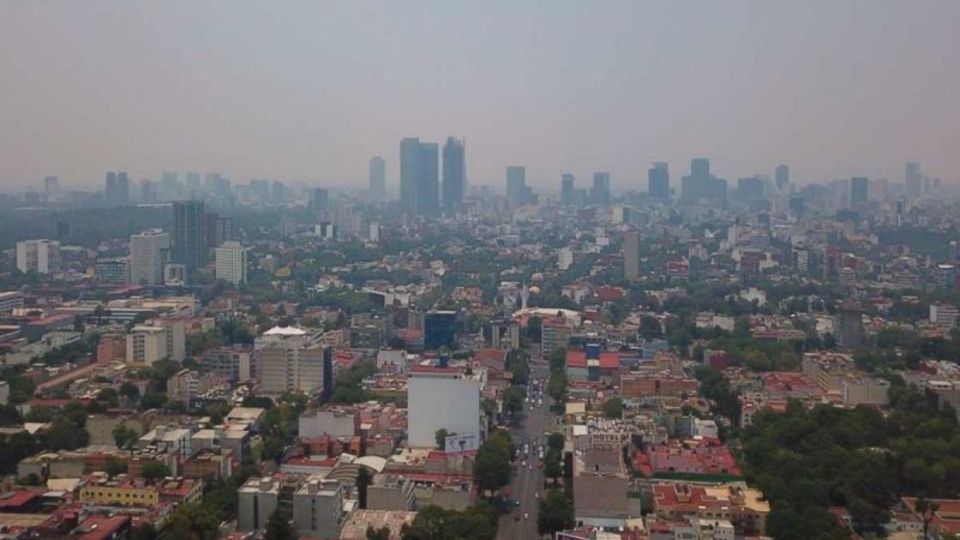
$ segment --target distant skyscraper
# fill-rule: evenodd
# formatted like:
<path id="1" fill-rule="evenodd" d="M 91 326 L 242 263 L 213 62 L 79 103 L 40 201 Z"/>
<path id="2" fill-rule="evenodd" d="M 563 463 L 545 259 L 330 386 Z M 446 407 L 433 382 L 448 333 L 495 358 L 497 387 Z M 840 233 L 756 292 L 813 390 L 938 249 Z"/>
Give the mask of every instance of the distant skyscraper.
<path id="1" fill-rule="evenodd" d="M 742 178 L 738 179 L 737 192 L 738 198 L 743 201 L 755 201 L 764 199 L 766 182 L 764 178 L 757 176 Z"/>
<path id="2" fill-rule="evenodd" d="M 370 199 L 375 202 L 383 202 L 386 198 L 385 159 L 379 156 L 369 159 L 369 187 L 368 187 Z"/>
<path id="3" fill-rule="evenodd" d="M 527 191 L 525 179 L 525 166 L 508 166 L 506 169 L 506 194 L 508 205 L 512 208 L 517 208 L 526 204 Z"/>
<path id="4" fill-rule="evenodd" d="M 610 176 L 608 172 L 596 172 L 593 176 L 593 184 L 591 192 L 591 197 L 593 203 L 600 204 L 608 204 L 610 201 Z"/>
<path id="5" fill-rule="evenodd" d="M 780 193 L 785 194 L 789 190 L 790 176 L 790 171 L 788 165 L 780 165 L 775 168 L 775 184 Z"/>
<path id="6" fill-rule="evenodd" d="M 130 199 L 130 188 L 128 176 L 126 172 L 117 172 L 109 171 L 106 176 L 106 184 L 104 193 L 106 202 L 111 205 L 124 205 L 129 203 Z"/>
<path id="7" fill-rule="evenodd" d="M 710 173 L 710 161 L 705 158 L 696 158 L 691 161 L 691 174 L 683 177 L 681 185 L 681 201 L 685 204 L 694 204 L 706 199 L 726 200 L 727 185 L 726 180 L 717 178 Z"/>
<path id="8" fill-rule="evenodd" d="M 129 246 L 129 275 L 130 283 L 140 285 L 157 285 L 163 283 L 164 266 L 168 260 L 170 245 L 170 235 L 159 229 L 152 229 L 131 235 Z"/>
<path id="9" fill-rule="evenodd" d="M 205 206 L 203 202 L 190 200 L 173 203 L 174 213 L 172 257 L 172 263 L 185 265 L 188 271 L 192 271 L 204 265 L 207 259 L 206 232 L 206 217 Z"/>
<path id="10" fill-rule="evenodd" d="M 439 162 L 439 146 L 435 143 L 421 143 L 420 160 L 421 174 L 418 186 L 418 210 L 424 214 L 432 214 L 438 211 L 440 207 Z"/>
<path id="11" fill-rule="evenodd" d="M 161 174 L 160 189 L 160 198 L 166 201 L 175 200 L 180 197 L 180 185 L 177 172 L 166 171 Z"/>
<path id="12" fill-rule="evenodd" d="M 576 195 L 575 194 L 575 175 L 568 173 L 566 173 L 561 176 L 561 203 L 566 206 L 571 206 L 575 204 Z"/>
<path id="13" fill-rule="evenodd" d="M 438 145 L 434 143 L 422 143 L 416 138 L 406 138 L 401 141 L 400 148 L 401 172 L 401 202 L 405 212 L 416 215 L 433 214 L 439 207 L 439 194 Z"/>
<path id="14" fill-rule="evenodd" d="M 628 280 L 636 280 L 639 276 L 639 232 L 635 230 L 631 230 L 624 233 L 623 255 L 624 259 L 624 277 Z"/>
<path id="15" fill-rule="evenodd" d="M 445 210 L 449 212 L 456 212 L 463 203 L 466 185 L 465 154 L 465 145 L 463 140 L 449 137 L 443 149 L 443 205 Z"/>
<path id="16" fill-rule="evenodd" d="M 327 189 L 321 188 L 314 188 L 311 193 L 311 207 L 314 213 L 325 211 L 329 209 L 329 193 Z"/>
<path id="17" fill-rule="evenodd" d="M 57 176 L 48 176 L 44 178 L 44 192 L 48 198 L 55 198 L 59 194 L 60 188 L 59 184 L 59 180 Z"/>
<path id="18" fill-rule="evenodd" d="M 187 195 L 191 198 L 199 197 L 201 194 L 201 175 L 196 172 L 187 172 L 185 176 Z"/>
<path id="19" fill-rule="evenodd" d="M 851 206 L 857 207 L 856 206 L 864 204 L 868 201 L 868 187 L 869 185 L 868 178 L 864 177 L 853 177 L 851 180 L 851 195 L 850 200 Z"/>
<path id="20" fill-rule="evenodd" d="M 912 196 L 918 196 L 922 194 L 923 190 L 923 179 L 920 168 L 920 164 L 916 162 L 908 162 L 905 167 L 905 183 L 908 194 Z"/>
<path id="21" fill-rule="evenodd" d="M 117 172 L 117 183 L 116 187 L 117 191 L 117 203 L 125 205 L 130 202 L 130 184 L 128 176 L 126 172 Z"/>
<path id="22" fill-rule="evenodd" d="M 116 202 L 117 192 L 117 176 L 116 172 L 110 171 L 106 175 L 104 194 L 105 201 L 109 204 L 113 204 Z"/>
<path id="23" fill-rule="evenodd" d="M 653 198 L 662 199 L 670 199 L 669 173 L 668 164 L 664 162 L 656 162 L 648 171 L 648 195 Z"/>

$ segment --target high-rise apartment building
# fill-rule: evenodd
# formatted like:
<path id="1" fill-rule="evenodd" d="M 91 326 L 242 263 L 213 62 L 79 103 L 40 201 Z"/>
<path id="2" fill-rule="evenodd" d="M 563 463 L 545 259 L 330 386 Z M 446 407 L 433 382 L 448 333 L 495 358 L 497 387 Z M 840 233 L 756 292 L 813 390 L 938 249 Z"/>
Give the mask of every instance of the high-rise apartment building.
<path id="1" fill-rule="evenodd" d="M 126 336 L 126 364 L 151 366 L 156 362 L 169 357 L 167 330 L 161 326 L 140 325 L 133 328 Z"/>
<path id="2" fill-rule="evenodd" d="M 25 273 L 32 271 L 41 274 L 57 273 L 61 270 L 60 242 L 45 239 L 23 240 L 16 244 L 16 264 L 19 271 Z"/>
<path id="3" fill-rule="evenodd" d="M 386 198 L 386 188 L 385 161 L 383 157 L 376 156 L 369 159 L 369 184 L 368 188 L 370 199 L 375 202 L 383 202 Z"/>
<path id="4" fill-rule="evenodd" d="M 624 256 L 624 277 L 628 280 L 634 280 L 638 278 L 640 273 L 639 248 L 639 232 L 636 230 L 631 230 L 624 233 L 623 258 Z"/>
<path id="5" fill-rule="evenodd" d="M 170 235 L 159 229 L 150 229 L 130 236 L 129 247 L 129 279 L 132 284 L 145 285 L 158 285 L 163 284 L 163 275 L 164 265 L 169 261 Z"/>
<path id="6" fill-rule="evenodd" d="M 427 215 L 435 213 L 439 208 L 439 151 L 437 143 L 421 143 L 418 138 L 406 138 L 401 141 L 400 147 L 401 175 L 401 202 L 404 209 L 407 213 L 415 215 Z"/>
<path id="7" fill-rule="evenodd" d="M 254 353 L 257 373 L 263 392 L 269 395 L 279 395 L 285 392 L 303 392 L 309 394 L 329 391 L 332 384 L 332 349 L 320 343 L 318 338 L 299 328 L 278 326 L 267 331 L 256 340 Z"/>
<path id="8" fill-rule="evenodd" d="M 238 285 L 247 281 L 248 256 L 249 250 L 238 242 L 234 241 L 227 241 L 222 246 L 215 248 L 215 272 L 216 278 L 222 280 Z"/>
<path id="9" fill-rule="evenodd" d="M 206 215 L 204 202 L 191 200 L 175 202 L 173 206 L 174 212 L 174 218 L 172 243 L 172 263 L 184 265 L 189 273 L 205 265 L 207 261 L 207 252 Z"/>
<path id="10" fill-rule="evenodd" d="M 466 188 L 465 145 L 464 140 L 449 137 L 443 149 L 443 172 L 442 176 L 443 204 L 444 210 L 452 213 L 457 211 L 463 203 Z"/>
<path id="11" fill-rule="evenodd" d="M 512 208 L 518 208 L 526 203 L 527 190 L 525 178 L 525 167 L 521 166 L 508 166 L 506 169 L 506 194 L 508 205 Z"/>
<path id="12" fill-rule="evenodd" d="M 662 199 L 670 199 L 669 172 L 668 164 L 664 162 L 655 162 L 652 167 L 648 170 L 648 194 L 651 198 Z"/>

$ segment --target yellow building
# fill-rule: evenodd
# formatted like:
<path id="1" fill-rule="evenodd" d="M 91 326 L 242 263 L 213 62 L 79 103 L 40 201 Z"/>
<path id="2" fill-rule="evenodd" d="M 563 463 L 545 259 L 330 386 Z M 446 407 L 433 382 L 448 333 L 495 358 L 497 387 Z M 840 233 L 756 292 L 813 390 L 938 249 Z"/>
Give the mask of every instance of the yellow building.
<path id="1" fill-rule="evenodd" d="M 141 478 L 131 478 L 124 475 L 119 475 L 113 479 L 107 479 L 106 475 L 97 473 L 86 478 L 86 483 L 80 490 L 80 502 L 101 505 L 142 506 L 152 506 L 164 502 L 173 502 L 183 504 L 199 502 L 202 498 L 204 484 L 200 479 L 168 478 L 149 485 Z"/>
<path id="2" fill-rule="evenodd" d="M 160 504 L 160 494 L 158 489 L 152 486 L 139 486 L 129 481 L 124 482 L 110 481 L 98 482 L 95 479 L 80 489 L 80 502 L 104 505 L 139 506 L 150 506 Z"/>

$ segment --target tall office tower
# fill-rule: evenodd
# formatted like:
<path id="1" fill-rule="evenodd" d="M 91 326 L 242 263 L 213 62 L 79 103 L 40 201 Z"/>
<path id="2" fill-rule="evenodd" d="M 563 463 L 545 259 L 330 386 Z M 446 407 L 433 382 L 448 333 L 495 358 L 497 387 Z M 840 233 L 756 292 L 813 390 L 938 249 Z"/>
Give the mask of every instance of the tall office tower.
<path id="1" fill-rule="evenodd" d="M 212 249 L 220 246 L 227 242 L 235 239 L 235 229 L 233 217 L 221 216 L 213 212 L 206 213 L 206 222 L 205 226 L 207 235 L 206 244 L 208 248 Z"/>
<path id="2" fill-rule="evenodd" d="M 104 195 L 105 202 L 109 204 L 115 204 L 117 197 L 117 176 L 116 172 L 111 171 L 106 173 L 106 177 Z"/>
<path id="3" fill-rule="evenodd" d="M 704 158 L 696 158 L 691 160 L 691 174 L 683 177 L 681 188 L 681 201 L 686 204 L 693 204 L 708 197 L 711 192 L 711 185 L 710 164 L 708 159 Z"/>
<path id="4" fill-rule="evenodd" d="M 59 184 L 59 180 L 57 176 L 48 176 L 44 178 L 44 192 L 48 199 L 58 197 L 60 189 Z"/>
<path id="5" fill-rule="evenodd" d="M 853 177 L 851 180 L 851 195 L 850 200 L 851 206 L 857 207 L 856 206 L 864 204 L 868 201 L 868 190 L 869 182 L 867 177 Z"/>
<path id="6" fill-rule="evenodd" d="M 332 349 L 320 342 L 319 336 L 310 334 L 299 328 L 278 326 L 267 331 L 256 339 L 254 349 L 257 377 L 265 394 L 276 396 L 286 392 L 301 392 L 310 394 L 329 389 L 332 369 Z"/>
<path id="7" fill-rule="evenodd" d="M 506 196 L 508 204 L 512 208 L 517 208 L 522 206 L 526 203 L 527 191 L 525 179 L 525 166 L 508 166 L 506 169 Z"/>
<path id="8" fill-rule="evenodd" d="M 742 201 L 756 201 L 764 199 L 766 182 L 764 178 L 757 176 L 742 178 L 738 179 L 737 192 L 737 197 Z"/>
<path id="9" fill-rule="evenodd" d="M 369 194 L 371 201 L 378 202 L 386 201 L 386 189 L 385 162 L 384 158 L 377 156 L 369 159 Z"/>
<path id="10" fill-rule="evenodd" d="M 284 183 L 280 181 L 274 181 L 271 186 L 271 200 L 275 202 L 280 203 L 286 202 L 286 187 Z"/>
<path id="11" fill-rule="evenodd" d="M 624 235 L 623 255 L 624 259 L 624 277 L 628 280 L 636 280 L 639 276 L 639 232 L 636 230 L 628 230 Z"/>
<path id="12" fill-rule="evenodd" d="M 195 172 L 187 172 L 185 175 L 186 195 L 191 198 L 199 197 L 202 193 L 201 180 L 200 174 Z"/>
<path id="13" fill-rule="evenodd" d="M 180 197 L 180 185 L 178 175 L 176 172 L 165 171 L 161 173 L 160 190 L 160 198 L 165 201 L 175 200 Z"/>
<path id="14" fill-rule="evenodd" d="M 465 142 L 449 136 L 443 149 L 443 172 L 442 176 L 443 182 L 443 206 L 446 212 L 456 213 L 463 203 L 466 186 L 465 151 Z"/>
<path id="15" fill-rule="evenodd" d="M 325 211 L 329 209 L 329 193 L 327 189 L 321 188 L 314 188 L 311 193 L 311 208 L 314 213 Z"/>
<path id="16" fill-rule="evenodd" d="M 439 207 L 439 171 L 438 167 L 439 153 L 438 145 L 434 143 L 421 143 L 418 138 L 406 138 L 401 141 L 400 148 L 401 172 L 401 201 L 404 211 L 410 214 L 418 215 L 433 214 Z"/>
<path id="17" fill-rule="evenodd" d="M 117 203 L 125 205 L 130 202 L 130 184 L 128 176 L 126 172 L 118 172 L 116 179 L 116 191 Z"/>
<path id="18" fill-rule="evenodd" d="M 435 143 L 420 143 L 420 168 L 421 174 L 418 186 L 418 212 L 429 215 L 437 213 L 440 208 L 439 157 L 439 145 Z"/>
<path id="19" fill-rule="evenodd" d="M 668 164 L 664 162 L 655 162 L 652 167 L 648 170 L 648 195 L 653 198 L 660 199 L 670 199 L 669 174 Z"/>
<path id="20" fill-rule="evenodd" d="M 401 206 L 405 212 L 413 215 L 417 214 L 417 189 L 419 181 L 420 171 L 420 143 L 418 138 L 404 138 L 400 144 L 400 194 Z"/>
<path id="21" fill-rule="evenodd" d="M 249 250 L 238 242 L 234 241 L 227 241 L 222 246 L 215 248 L 215 273 L 216 279 L 226 281 L 236 285 L 247 282 L 248 255 Z"/>
<path id="22" fill-rule="evenodd" d="M 174 202 L 174 218 L 172 243 L 172 263 L 185 265 L 189 272 L 205 265 L 207 260 L 206 231 L 206 217 L 205 206 L 203 201 L 190 201 Z"/>
<path id="23" fill-rule="evenodd" d="M 837 341 L 840 347 L 847 349 L 854 349 L 859 347 L 863 344 L 864 332 L 862 317 L 863 310 L 857 302 L 850 301 L 846 301 L 841 304 L 836 321 L 837 329 Z"/>
<path id="24" fill-rule="evenodd" d="M 131 284 L 152 286 L 162 284 L 164 267 L 167 262 L 170 248 L 170 235 L 159 229 L 151 229 L 131 235 L 129 245 L 129 279 Z"/>
<path id="25" fill-rule="evenodd" d="M 922 194 L 923 190 L 923 178 L 920 169 L 920 164 L 916 162 L 907 162 L 905 168 L 905 183 L 908 194 L 912 196 L 918 196 Z"/>
<path id="26" fill-rule="evenodd" d="M 608 172 L 596 172 L 593 176 L 593 184 L 591 192 L 591 197 L 593 203 L 606 205 L 610 202 L 610 176 Z"/>
<path id="27" fill-rule="evenodd" d="M 566 206 L 571 206 L 575 204 L 575 175 L 568 173 L 566 173 L 561 175 L 561 203 Z"/>
<path id="28" fill-rule="evenodd" d="M 149 179 L 145 179 L 141 181 L 139 201 L 151 203 L 157 201 L 159 196 L 159 191 L 157 183 Z"/>
<path id="29" fill-rule="evenodd" d="M 790 171 L 788 165 L 780 164 L 775 169 L 775 185 L 781 194 L 785 194 L 789 191 L 790 177 Z"/>
<path id="30" fill-rule="evenodd" d="M 16 264 L 19 271 L 26 274 L 31 271 L 41 274 L 47 274 L 59 272 L 61 267 L 60 242 L 45 239 L 37 239 L 33 240 L 26 240 L 18 242 L 16 246 Z"/>

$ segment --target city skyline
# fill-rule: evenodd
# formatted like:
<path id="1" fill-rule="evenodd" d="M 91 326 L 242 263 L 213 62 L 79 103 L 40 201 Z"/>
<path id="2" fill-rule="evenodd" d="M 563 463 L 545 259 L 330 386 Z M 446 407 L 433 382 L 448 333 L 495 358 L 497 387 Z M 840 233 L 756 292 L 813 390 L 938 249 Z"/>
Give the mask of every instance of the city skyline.
<path id="1" fill-rule="evenodd" d="M 796 184 L 857 176 L 901 178 L 904 161 L 918 161 L 946 183 L 956 183 L 960 162 L 945 142 L 960 139 L 960 128 L 949 113 L 960 82 L 949 66 L 960 41 L 960 5 L 933 1 L 915 4 L 891 2 L 779 5 L 757 2 L 634 5 L 614 2 L 588 10 L 575 3 L 467 6 L 423 4 L 412 7 L 386 4 L 315 6 L 280 12 L 251 4 L 236 4 L 228 11 L 191 4 L 189 11 L 115 2 L 95 11 L 67 2 L 6 4 L 0 10 L 0 44 L 19 53 L 0 58 L 0 69 L 11 74 L 0 109 L 7 121 L 0 129 L 0 190 L 42 186 L 44 176 L 58 176 L 66 189 L 95 187 L 105 172 L 121 166 L 133 179 L 158 178 L 162 170 L 221 170 L 236 180 L 270 178 L 335 187 L 364 181 L 369 156 L 385 156 L 389 187 L 397 189 L 399 165 L 395 141 L 414 134 L 436 142 L 455 132 L 471 142 L 466 174 L 472 185 L 498 185 L 505 165 L 525 164 L 530 186 L 552 185 L 567 170 L 587 179 L 596 171 L 610 171 L 612 189 L 644 184 L 650 162 L 664 161 L 677 171 L 693 156 L 710 156 L 718 177 L 732 179 L 790 164 Z M 245 40 L 246 35 L 269 36 L 264 40 Z M 508 38 L 490 40 L 492 30 Z"/>

